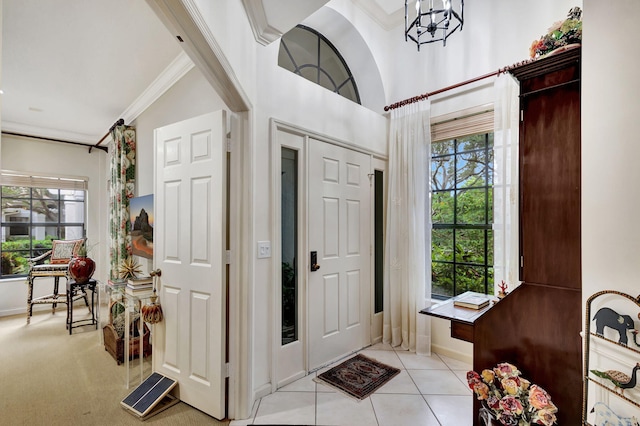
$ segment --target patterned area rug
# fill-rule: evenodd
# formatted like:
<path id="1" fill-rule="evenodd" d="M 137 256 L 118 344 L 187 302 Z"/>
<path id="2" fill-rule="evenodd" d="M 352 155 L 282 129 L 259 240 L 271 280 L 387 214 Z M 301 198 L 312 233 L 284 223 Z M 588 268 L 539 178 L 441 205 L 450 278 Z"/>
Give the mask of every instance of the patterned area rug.
<path id="1" fill-rule="evenodd" d="M 399 369 L 389 366 L 360 354 L 358 354 L 325 372 L 317 376 L 316 381 L 326 384 L 360 400 L 367 398 L 370 395 L 400 372 Z"/>

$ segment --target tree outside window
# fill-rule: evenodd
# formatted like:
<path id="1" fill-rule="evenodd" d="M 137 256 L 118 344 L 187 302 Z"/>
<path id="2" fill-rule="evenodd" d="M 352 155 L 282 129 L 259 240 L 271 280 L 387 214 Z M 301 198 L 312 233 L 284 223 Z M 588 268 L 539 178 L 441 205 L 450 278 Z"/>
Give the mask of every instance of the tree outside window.
<path id="1" fill-rule="evenodd" d="M 28 273 L 28 259 L 42 254 L 51 249 L 53 239 L 74 239 L 83 238 L 84 234 L 85 208 L 85 190 L 79 190 L 23 187 L 19 186 L 2 186 L 1 199 L 2 210 L 1 229 L 1 250 L 0 278 L 24 276 Z"/>
<path id="2" fill-rule="evenodd" d="M 493 133 L 483 133 L 455 139 L 432 142 L 431 174 L 432 192 L 432 297 L 437 298 L 447 298 L 469 291 L 493 294 L 493 233 L 492 229 L 493 213 Z"/>

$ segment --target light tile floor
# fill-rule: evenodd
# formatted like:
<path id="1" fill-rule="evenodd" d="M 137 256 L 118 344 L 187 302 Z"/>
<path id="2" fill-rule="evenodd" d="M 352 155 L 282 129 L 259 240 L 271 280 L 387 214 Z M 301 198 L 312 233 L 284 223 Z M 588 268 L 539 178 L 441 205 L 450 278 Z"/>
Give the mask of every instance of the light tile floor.
<path id="1" fill-rule="evenodd" d="M 466 384 L 466 372 L 473 368 L 470 364 L 436 354 L 426 357 L 403 351 L 395 350 L 388 345 L 378 344 L 359 352 L 379 361 L 401 369 L 400 373 L 365 400 L 358 401 L 313 380 L 324 369 L 300 379 L 257 401 L 250 419 L 230 422 L 230 426 L 269 424 L 321 425 L 376 426 L 421 425 L 432 426 L 472 426 L 472 392 Z"/>

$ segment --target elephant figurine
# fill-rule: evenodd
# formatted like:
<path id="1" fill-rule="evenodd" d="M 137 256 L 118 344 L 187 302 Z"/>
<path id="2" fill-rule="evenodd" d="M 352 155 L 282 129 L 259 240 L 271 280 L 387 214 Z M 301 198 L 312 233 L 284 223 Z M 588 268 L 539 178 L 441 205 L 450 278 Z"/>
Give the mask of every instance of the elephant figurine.
<path id="1" fill-rule="evenodd" d="M 627 330 L 634 330 L 634 320 L 628 315 L 621 315 L 612 309 L 604 307 L 598 310 L 594 316 L 592 321 L 596 321 L 596 333 L 603 336 L 604 327 L 609 327 L 619 332 L 619 344 L 627 345 L 628 341 Z"/>

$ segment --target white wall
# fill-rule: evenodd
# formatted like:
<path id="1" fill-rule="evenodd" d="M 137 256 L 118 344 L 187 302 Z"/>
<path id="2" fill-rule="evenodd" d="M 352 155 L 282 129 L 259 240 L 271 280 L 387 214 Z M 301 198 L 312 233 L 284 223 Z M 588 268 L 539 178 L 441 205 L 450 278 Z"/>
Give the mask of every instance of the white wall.
<path id="1" fill-rule="evenodd" d="M 638 195 L 640 147 L 637 124 L 640 113 L 640 82 L 637 73 L 640 63 L 635 43 L 637 39 L 636 22 L 640 12 L 640 3 L 636 0 L 620 0 L 613 2 L 584 0 L 582 67 L 582 254 L 583 301 L 600 290 L 615 290 L 636 297 L 640 292 L 638 273 L 640 254 L 640 228 L 634 223 L 640 209 L 640 199 Z M 621 416 L 638 416 L 638 407 L 622 404 L 619 398 L 611 397 L 609 405 Z M 638 309 L 627 303 L 622 314 L 628 314 L 635 319 L 636 329 L 640 328 L 640 323 L 637 319 Z M 613 22 L 613 26 L 603 26 L 602 22 Z M 632 365 L 619 370 L 630 370 Z"/>
<path id="2" fill-rule="evenodd" d="M 1 140 L 2 150 L 1 165 L 2 169 L 49 174 L 56 176 L 74 176 L 88 178 L 86 230 L 90 246 L 98 243 L 89 254 L 96 262 L 96 271 L 93 277 L 104 281 L 108 276 L 108 243 L 106 239 L 108 223 L 108 197 L 107 186 L 108 172 L 105 152 L 95 149 L 89 154 L 88 147 L 40 140 L 3 135 Z M 24 278 L 0 280 L 0 316 L 26 313 L 27 288 Z M 37 278 L 34 284 L 34 297 L 50 294 L 53 288 L 53 278 Z M 34 309 L 51 309 L 50 305 L 35 305 Z M 62 316 L 65 308 L 59 308 Z M 60 285 L 64 285 L 63 279 Z"/>

